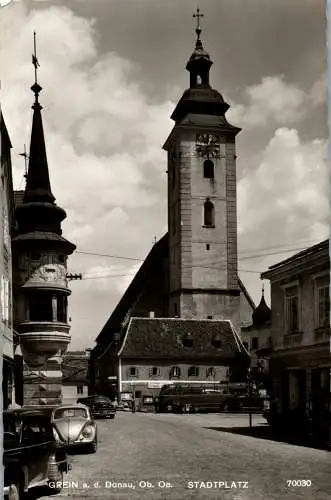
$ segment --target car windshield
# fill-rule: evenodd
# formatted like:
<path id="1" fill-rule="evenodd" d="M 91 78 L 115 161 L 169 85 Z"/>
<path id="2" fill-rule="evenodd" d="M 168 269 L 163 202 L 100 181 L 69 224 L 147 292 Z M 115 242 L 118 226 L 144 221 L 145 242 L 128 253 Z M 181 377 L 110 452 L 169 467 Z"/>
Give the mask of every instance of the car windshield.
<path id="1" fill-rule="evenodd" d="M 103 402 L 112 403 L 112 402 L 108 397 L 102 396 L 95 396 L 90 399 L 91 402 Z"/>
<path id="2" fill-rule="evenodd" d="M 55 410 L 54 415 L 54 419 L 59 419 L 71 417 L 77 418 L 78 417 L 88 418 L 88 414 L 85 408 L 62 408 L 60 409 Z"/>

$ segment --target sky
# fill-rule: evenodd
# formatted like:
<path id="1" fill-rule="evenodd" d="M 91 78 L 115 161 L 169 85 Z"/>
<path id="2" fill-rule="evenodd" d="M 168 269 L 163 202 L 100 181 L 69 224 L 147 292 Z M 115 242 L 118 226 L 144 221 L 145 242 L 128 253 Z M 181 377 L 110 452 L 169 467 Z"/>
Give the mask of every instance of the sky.
<path id="1" fill-rule="evenodd" d="M 170 115 L 189 82 L 186 63 L 193 50 L 195 22 L 191 17 L 198 4 L 191 0 L 15 0 L 0 9 L 0 58 L 1 106 L 12 143 L 12 160 L 15 189 L 24 189 L 24 160 L 19 155 L 30 140 L 33 95 L 30 89 L 34 78 L 31 56 L 33 45 L 33 31 L 37 31 L 37 45 L 45 137 L 52 188 L 57 203 L 67 211 L 67 218 L 63 225 L 63 235 L 77 245 L 77 250 L 69 259 L 68 272 L 83 274 L 83 280 L 70 282 L 72 293 L 69 302 L 72 339 L 70 351 L 92 347 L 97 336 L 154 243 L 167 231 L 167 197 L 166 154 L 161 148 L 173 126 Z M 273 264 L 329 236 L 329 186 L 326 160 L 327 150 L 326 67 L 326 24 L 324 1 L 318 0 L 200 0 L 200 7 L 204 14 L 202 21 L 202 40 L 214 63 L 211 72 L 211 85 L 219 91 L 230 105 L 227 118 L 234 125 L 243 128 L 237 138 L 239 274 L 255 302 L 259 302 L 261 295 L 260 273 Z M 266 281 L 266 297 L 269 302 L 269 289 Z"/>

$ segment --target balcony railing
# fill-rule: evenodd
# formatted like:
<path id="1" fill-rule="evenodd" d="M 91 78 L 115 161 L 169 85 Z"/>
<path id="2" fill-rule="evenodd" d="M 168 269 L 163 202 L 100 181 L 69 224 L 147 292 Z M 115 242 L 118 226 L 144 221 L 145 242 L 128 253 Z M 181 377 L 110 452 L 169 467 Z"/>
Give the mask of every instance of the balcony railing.
<path id="1" fill-rule="evenodd" d="M 314 334 L 314 338 L 315 342 L 320 343 L 328 342 L 330 339 L 331 331 L 330 327 L 325 327 L 321 328 L 315 329 Z"/>
<path id="2" fill-rule="evenodd" d="M 283 348 L 288 348 L 300 345 L 302 344 L 302 340 L 303 336 L 302 332 L 295 332 L 291 333 L 288 333 L 283 336 Z"/>

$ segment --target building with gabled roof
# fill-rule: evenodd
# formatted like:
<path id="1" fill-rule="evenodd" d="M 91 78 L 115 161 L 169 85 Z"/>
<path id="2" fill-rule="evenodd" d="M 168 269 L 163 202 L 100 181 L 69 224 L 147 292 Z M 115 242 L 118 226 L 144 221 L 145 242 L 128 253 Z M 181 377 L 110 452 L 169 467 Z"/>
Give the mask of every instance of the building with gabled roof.
<path id="1" fill-rule="evenodd" d="M 270 280 L 272 313 L 270 330 L 271 340 L 266 346 L 261 346 L 261 354 L 266 355 L 270 358 L 270 374 L 272 382 L 272 395 L 274 400 L 273 418 L 284 425 L 291 425 L 296 429 L 312 421 L 314 431 L 322 437 L 328 440 L 331 435 L 331 368 L 330 313 L 330 266 L 329 239 L 298 253 L 270 267 L 261 277 Z"/>
<path id="2" fill-rule="evenodd" d="M 201 40 L 201 27 L 197 25 L 195 47 L 186 67 L 189 74 L 189 88 L 184 92 L 171 117 L 174 122 L 173 128 L 163 147 L 167 154 L 168 194 L 168 232 L 155 244 L 125 293 L 96 339 L 97 344 L 91 355 L 91 383 L 105 393 L 112 383 L 117 383 L 119 391 L 127 390 L 133 385 L 141 392 L 158 389 L 162 383 L 178 376 L 193 383 L 205 383 L 212 372 L 218 382 L 230 376 L 245 381 L 249 355 L 242 343 L 240 334 L 241 324 L 250 324 L 255 305 L 238 277 L 237 238 L 236 159 L 235 141 L 240 129 L 230 124 L 225 115 L 229 107 L 219 92 L 211 87 L 209 73 L 213 63 Z"/>

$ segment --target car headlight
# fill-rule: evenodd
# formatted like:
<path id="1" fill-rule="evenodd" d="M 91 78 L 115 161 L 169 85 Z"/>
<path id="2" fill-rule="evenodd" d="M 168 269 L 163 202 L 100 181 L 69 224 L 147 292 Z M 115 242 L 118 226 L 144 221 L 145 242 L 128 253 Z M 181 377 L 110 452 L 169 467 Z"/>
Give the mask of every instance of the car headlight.
<path id="1" fill-rule="evenodd" d="M 89 438 L 93 436 L 94 430 L 94 429 L 91 425 L 87 425 L 82 431 L 81 435 L 85 438 Z"/>
<path id="2" fill-rule="evenodd" d="M 56 441 L 61 442 L 60 436 L 59 435 L 55 428 L 53 428 L 53 434 Z"/>

